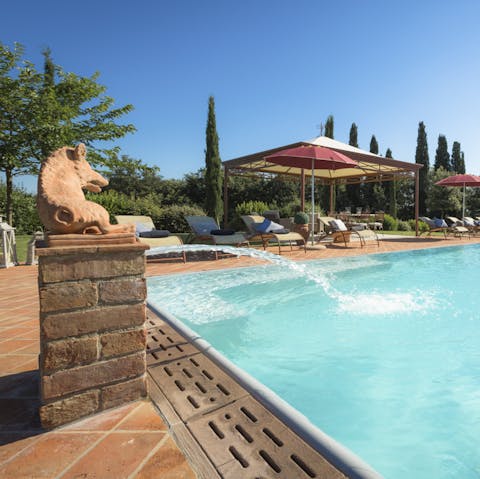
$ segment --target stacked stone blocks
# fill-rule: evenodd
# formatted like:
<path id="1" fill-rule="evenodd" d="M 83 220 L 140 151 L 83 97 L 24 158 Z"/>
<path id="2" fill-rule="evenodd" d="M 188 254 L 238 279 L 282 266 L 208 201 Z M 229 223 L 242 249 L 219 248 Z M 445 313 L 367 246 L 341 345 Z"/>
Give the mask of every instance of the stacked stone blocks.
<path id="1" fill-rule="evenodd" d="M 48 429 L 94 413 L 146 396 L 146 358 L 145 301 L 146 297 L 145 268 L 144 244 L 130 245 L 88 246 L 47 248 L 39 250 L 39 287 L 41 344 L 40 365 L 42 405 L 40 411 L 42 425 Z"/>

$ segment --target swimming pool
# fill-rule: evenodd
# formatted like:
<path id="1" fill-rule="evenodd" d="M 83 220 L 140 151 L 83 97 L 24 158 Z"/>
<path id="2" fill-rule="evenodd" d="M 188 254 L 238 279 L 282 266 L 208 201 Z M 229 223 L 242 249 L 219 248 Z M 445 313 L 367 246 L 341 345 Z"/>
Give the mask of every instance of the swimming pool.
<path id="1" fill-rule="evenodd" d="M 387 478 L 480 478 L 480 320 L 478 295 L 480 275 L 480 247 L 474 245 L 310 262 L 305 264 L 306 275 L 279 265 L 153 278 L 149 279 L 149 300 L 167 310 L 197 332 L 234 363 L 265 384 L 309 418 L 315 425 L 359 455 Z"/>

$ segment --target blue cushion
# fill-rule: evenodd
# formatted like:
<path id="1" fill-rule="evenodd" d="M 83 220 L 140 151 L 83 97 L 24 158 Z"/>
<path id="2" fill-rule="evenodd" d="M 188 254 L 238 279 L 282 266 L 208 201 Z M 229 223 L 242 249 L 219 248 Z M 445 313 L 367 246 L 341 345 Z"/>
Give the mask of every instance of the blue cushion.
<path id="1" fill-rule="evenodd" d="M 434 218 L 433 220 L 436 227 L 446 227 L 448 226 L 444 219 Z"/>
<path id="2" fill-rule="evenodd" d="M 259 232 L 260 233 L 266 233 L 268 230 L 272 222 L 271 220 L 265 218 L 263 222 L 261 223 L 255 223 L 254 226 L 255 231 Z"/>

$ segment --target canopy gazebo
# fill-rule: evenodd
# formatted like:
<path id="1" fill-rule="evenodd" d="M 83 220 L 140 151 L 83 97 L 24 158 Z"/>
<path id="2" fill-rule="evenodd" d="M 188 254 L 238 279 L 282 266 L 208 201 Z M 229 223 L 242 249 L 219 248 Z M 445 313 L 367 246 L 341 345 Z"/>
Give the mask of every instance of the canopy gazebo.
<path id="1" fill-rule="evenodd" d="M 223 162 L 224 170 L 224 224 L 228 223 L 228 177 L 232 175 L 271 175 L 291 175 L 301 177 L 301 188 L 302 205 L 304 204 L 305 188 L 305 177 L 312 175 L 312 170 L 295 167 L 281 165 L 269 162 L 265 158 L 281 150 L 311 145 L 321 146 L 342 153 L 358 163 L 356 168 L 344 168 L 335 170 L 323 169 L 315 169 L 313 175 L 321 184 L 330 186 L 330 209 L 332 209 L 334 187 L 338 185 L 349 185 L 363 183 L 392 181 L 398 178 L 411 178 L 415 180 L 415 196 L 414 201 L 415 207 L 416 235 L 418 235 L 418 217 L 419 177 L 418 172 L 423 165 L 419 164 L 400 161 L 394 159 L 382 157 L 327 137 L 320 136 L 309 141 L 303 141 L 248 155 Z"/>

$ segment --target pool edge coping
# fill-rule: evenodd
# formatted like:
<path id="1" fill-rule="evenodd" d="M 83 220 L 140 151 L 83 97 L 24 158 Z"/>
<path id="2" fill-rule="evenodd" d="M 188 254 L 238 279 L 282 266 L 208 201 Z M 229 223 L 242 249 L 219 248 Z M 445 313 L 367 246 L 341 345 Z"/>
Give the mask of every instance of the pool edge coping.
<path id="1" fill-rule="evenodd" d="M 381 475 L 362 459 L 351 451 L 345 446 L 333 439 L 312 423 L 301 413 L 269 388 L 233 363 L 217 350 L 207 341 L 171 314 L 156 305 L 152 301 L 147 301 L 148 307 L 156 314 L 167 322 L 240 385 L 290 429 L 320 454 L 340 471 L 352 479 L 384 479 Z"/>

